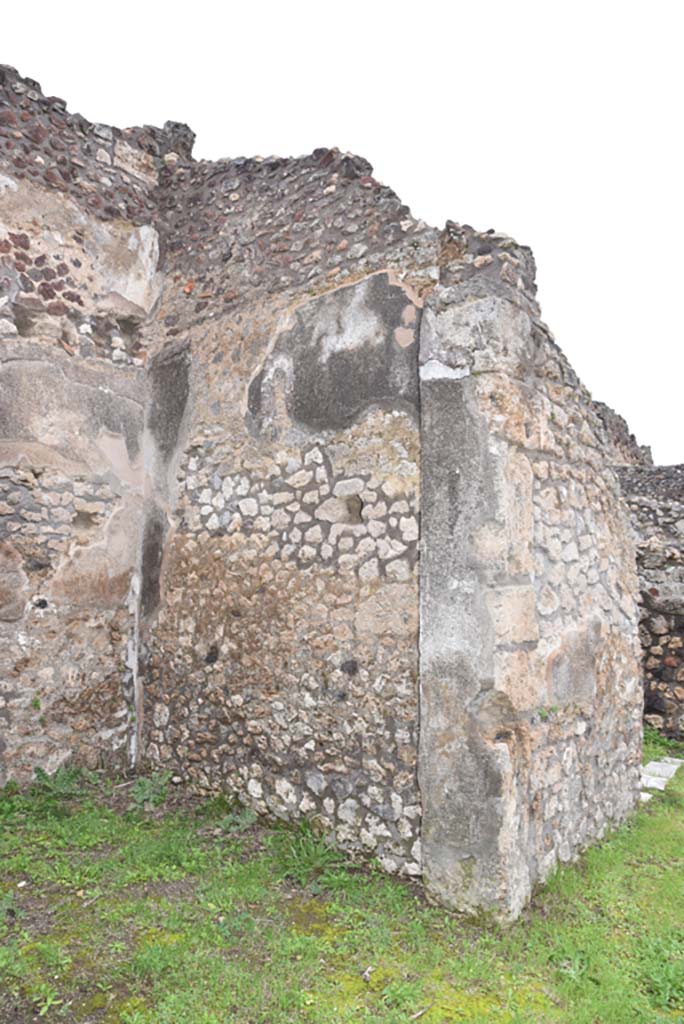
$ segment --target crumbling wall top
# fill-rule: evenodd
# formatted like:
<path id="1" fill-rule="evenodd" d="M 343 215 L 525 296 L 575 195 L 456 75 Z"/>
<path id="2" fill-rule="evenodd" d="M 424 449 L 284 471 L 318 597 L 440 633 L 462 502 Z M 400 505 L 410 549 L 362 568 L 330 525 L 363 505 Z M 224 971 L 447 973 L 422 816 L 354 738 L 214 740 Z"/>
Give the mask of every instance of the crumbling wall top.
<path id="1" fill-rule="evenodd" d="M 595 401 L 594 407 L 605 428 L 608 447 L 608 458 L 614 465 L 625 465 L 649 467 L 653 465 L 653 461 L 650 447 L 643 445 L 639 445 L 634 434 L 630 430 L 626 420 L 603 402 Z"/>
<path id="2" fill-rule="evenodd" d="M 235 158 L 211 162 L 167 161 L 160 174 L 158 222 L 163 264 L 168 280 L 164 317 L 169 334 L 242 305 L 278 294 L 285 303 L 301 293 L 311 295 L 342 284 L 362 274 L 393 266 L 403 273 L 409 268 L 432 267 L 433 277 L 425 283 L 436 283 L 439 233 L 414 217 L 393 191 L 373 178 L 371 164 L 359 157 L 324 147 L 302 157 Z"/>
<path id="3" fill-rule="evenodd" d="M 620 468 L 619 475 L 624 489 L 628 494 L 642 495 L 666 502 L 675 502 L 684 504 L 684 463 L 666 466 L 626 466 Z"/>
<path id="4" fill-rule="evenodd" d="M 0 65 L 0 159 L 15 179 L 25 179 L 68 194 L 93 214 L 102 219 L 124 218 L 137 224 L 151 221 L 155 206 L 149 194 L 158 181 L 158 172 L 165 158 L 190 160 L 195 134 L 185 125 L 167 121 L 163 128 L 149 126 L 121 129 L 89 121 L 78 113 L 68 113 L 64 99 L 43 96 L 40 85 L 32 79 L 22 77 L 17 70 L 7 65 Z"/>

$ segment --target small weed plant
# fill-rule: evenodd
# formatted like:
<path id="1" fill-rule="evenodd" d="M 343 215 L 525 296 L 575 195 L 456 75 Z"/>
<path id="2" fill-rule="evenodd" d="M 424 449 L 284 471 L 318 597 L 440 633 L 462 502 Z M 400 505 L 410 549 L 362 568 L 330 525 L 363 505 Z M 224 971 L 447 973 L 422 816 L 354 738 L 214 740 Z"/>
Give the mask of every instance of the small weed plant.
<path id="1" fill-rule="evenodd" d="M 171 777 L 171 772 L 163 772 L 137 778 L 131 790 L 131 799 L 136 808 L 143 810 L 155 809 L 165 803 L 168 793 L 168 787 Z"/>
<path id="2" fill-rule="evenodd" d="M 343 865 L 344 857 L 328 838 L 317 832 L 310 822 L 304 821 L 294 827 L 284 827 L 274 833 L 271 845 L 276 857 L 282 875 L 295 881 L 302 886 Z"/>

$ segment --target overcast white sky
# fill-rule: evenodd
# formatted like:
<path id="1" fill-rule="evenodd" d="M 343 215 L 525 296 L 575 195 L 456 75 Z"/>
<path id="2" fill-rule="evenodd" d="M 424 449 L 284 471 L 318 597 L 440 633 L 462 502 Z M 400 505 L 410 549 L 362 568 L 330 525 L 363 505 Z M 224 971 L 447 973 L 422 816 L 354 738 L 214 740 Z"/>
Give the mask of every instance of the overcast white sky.
<path id="1" fill-rule="evenodd" d="M 42 1 L 3 8 L 0 62 L 11 64 L 90 119 L 118 125 L 186 121 L 197 134 L 195 156 L 292 155 L 331 145 L 362 154 L 417 215 L 440 227 L 448 219 L 506 232 L 534 248 L 543 316 L 593 395 L 624 414 L 640 443 L 651 444 L 657 463 L 683 462 L 684 330 L 681 311 L 684 229 L 682 138 L 682 4 L 671 0 L 645 2 L 497 0 L 442 1 L 363 0 L 218 3 L 152 0 L 55 4 Z"/>

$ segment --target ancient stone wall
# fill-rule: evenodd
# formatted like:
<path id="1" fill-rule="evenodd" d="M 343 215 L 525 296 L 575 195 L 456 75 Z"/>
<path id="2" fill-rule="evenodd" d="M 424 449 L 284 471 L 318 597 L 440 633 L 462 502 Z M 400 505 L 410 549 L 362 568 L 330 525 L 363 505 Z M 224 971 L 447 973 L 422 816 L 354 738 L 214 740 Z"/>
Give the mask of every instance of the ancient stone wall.
<path id="1" fill-rule="evenodd" d="M 635 538 L 640 592 L 640 630 L 645 721 L 667 735 L 680 738 L 684 736 L 684 561 L 684 468 L 680 466 L 654 466 L 649 448 L 639 445 L 622 417 L 602 403 L 595 403 L 595 408 L 606 429 L 608 458 L 615 466 L 630 513 Z"/>
<path id="2" fill-rule="evenodd" d="M 633 544 L 615 477 L 607 462 L 605 424 L 539 319 L 531 254 L 507 238 L 449 224 L 442 234 L 416 220 L 362 159 L 327 149 L 299 159 L 191 160 L 192 133 L 181 125 L 120 131 L 86 123 L 7 68 L 1 72 L 0 271 L 3 468 L 1 573 L 3 773 L 26 779 L 33 766 L 122 757 L 173 770 L 195 788 L 231 791 L 262 813 L 314 819 L 345 848 L 375 855 L 387 871 L 422 876 L 434 897 L 453 907 L 518 914 L 534 884 L 627 813 L 636 800 L 640 741 Z"/>
<path id="3" fill-rule="evenodd" d="M 345 846 L 374 852 L 388 870 L 420 873 L 420 799 L 417 787 L 419 426 L 417 353 L 422 294 L 436 279 L 437 232 L 413 220 L 391 191 L 377 184 L 364 161 L 324 149 L 299 161 L 226 161 L 216 165 L 175 165 L 164 173 L 160 200 L 166 281 L 155 329 L 152 380 L 166 367 L 188 365 L 188 385 L 159 386 L 159 395 L 178 394 L 167 414 L 150 418 L 148 435 L 155 462 L 173 462 L 172 479 L 155 488 L 154 520 L 161 524 L 159 592 L 150 596 L 143 619 L 149 758 L 209 788 L 228 787 L 259 810 L 285 816 L 312 815 Z M 155 421 L 174 420 L 182 424 L 177 445 L 164 445 Z"/>
<path id="4" fill-rule="evenodd" d="M 634 434 L 630 432 L 629 427 L 624 418 L 604 403 L 595 401 L 593 407 L 605 430 L 607 460 L 616 466 L 625 465 L 652 466 L 653 462 L 651 451 L 649 447 L 644 445 L 639 445 Z"/>
<path id="5" fill-rule="evenodd" d="M 0 668 L 0 783 L 9 776 L 26 781 L 37 764 L 50 771 L 71 757 L 92 765 L 129 746 L 134 712 L 129 650 L 135 598 L 130 588 L 137 568 L 142 514 L 142 435 L 145 389 L 140 325 L 155 304 L 159 288 L 157 231 L 150 225 L 152 160 L 133 138 L 66 113 L 63 101 L 42 97 L 36 84 L 3 67 L 0 71 Z"/>
<path id="6" fill-rule="evenodd" d="M 449 264 L 425 304 L 421 333 L 422 476 L 421 587 L 421 734 L 420 781 L 423 803 L 424 874 L 428 885 L 442 900 L 458 908 L 503 907 L 513 916 L 522 907 L 535 883 L 628 813 L 637 798 L 639 782 L 641 698 L 636 659 L 634 551 L 614 472 L 606 465 L 604 428 L 589 397 L 540 320 L 534 297 L 532 254 L 499 235 L 480 235 L 453 226 L 448 232 Z"/>
<path id="7" fill-rule="evenodd" d="M 669 736 L 684 737 L 684 466 L 649 466 L 622 466 L 618 468 L 621 484 L 629 505 L 637 538 L 637 557 L 642 609 L 640 628 L 643 651 L 643 666 L 645 701 L 645 720 Z"/>

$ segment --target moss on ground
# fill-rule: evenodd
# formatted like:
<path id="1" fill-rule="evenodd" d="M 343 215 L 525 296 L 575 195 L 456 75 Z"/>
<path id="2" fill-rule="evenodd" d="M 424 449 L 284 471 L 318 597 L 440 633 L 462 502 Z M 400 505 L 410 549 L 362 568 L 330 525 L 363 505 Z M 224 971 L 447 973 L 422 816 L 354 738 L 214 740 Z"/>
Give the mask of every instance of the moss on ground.
<path id="1" fill-rule="evenodd" d="M 54 779 L 41 778 L 28 795 L 6 789 L 0 798 L 0 1020 L 5 1024 L 49 1021 L 79 1024 L 372 1024 L 477 1022 L 603 1024 L 666 1024 L 684 1021 L 684 772 L 618 831 L 550 879 L 518 923 L 507 929 L 454 916 L 425 904 L 420 888 L 353 865 L 308 829 L 267 828 L 223 799 L 185 805 L 159 778 L 117 788 L 102 778 L 64 770 Z M 649 732 L 645 745 L 645 759 L 683 751 Z"/>

